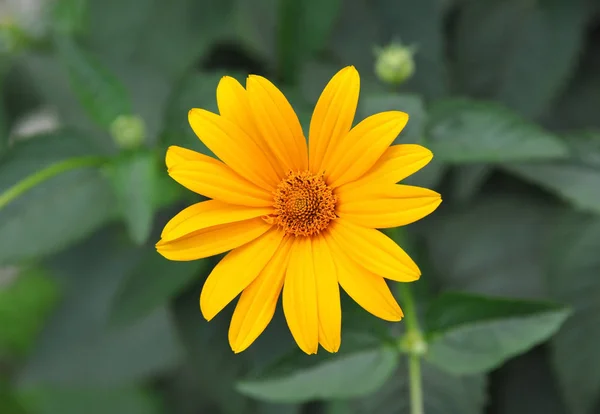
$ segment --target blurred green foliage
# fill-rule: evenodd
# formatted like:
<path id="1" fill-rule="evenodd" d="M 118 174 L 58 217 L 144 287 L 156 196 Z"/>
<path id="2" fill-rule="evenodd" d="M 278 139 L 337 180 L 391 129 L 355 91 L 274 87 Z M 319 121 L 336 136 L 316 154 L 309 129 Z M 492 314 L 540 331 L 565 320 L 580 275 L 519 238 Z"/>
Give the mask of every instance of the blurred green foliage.
<path id="1" fill-rule="evenodd" d="M 600 411 L 600 7 L 596 0 L 223 0 L 63 0 L 23 2 L 0 0 L 0 412 L 10 414 L 167 414 L 393 414 L 410 412 L 404 322 L 391 325 L 368 315 L 343 295 L 343 342 L 339 354 L 302 355 L 295 345 L 279 309 L 267 331 L 246 352 L 234 356 L 226 342 L 231 306 L 208 325 L 198 310 L 198 292 L 218 258 L 180 264 L 162 259 L 152 246 L 169 217 L 200 198 L 181 188 L 167 177 L 163 160 L 168 145 L 179 145 L 212 155 L 187 126 L 187 111 L 194 106 L 216 111 L 215 87 L 224 73 L 243 80 L 248 73 L 263 74 L 281 86 L 307 129 L 312 107 L 329 78 L 344 65 L 356 65 L 362 77 L 358 119 L 389 108 L 408 112 L 411 120 L 395 143 L 420 143 L 432 149 L 435 161 L 405 182 L 437 189 L 446 201 L 433 215 L 392 235 L 414 256 L 424 272 L 421 280 L 412 285 L 427 346 L 421 363 L 426 414 L 594 414 Z M 378 50 L 397 41 L 414 49 L 414 73 L 399 86 L 387 84 L 376 76 Z"/>

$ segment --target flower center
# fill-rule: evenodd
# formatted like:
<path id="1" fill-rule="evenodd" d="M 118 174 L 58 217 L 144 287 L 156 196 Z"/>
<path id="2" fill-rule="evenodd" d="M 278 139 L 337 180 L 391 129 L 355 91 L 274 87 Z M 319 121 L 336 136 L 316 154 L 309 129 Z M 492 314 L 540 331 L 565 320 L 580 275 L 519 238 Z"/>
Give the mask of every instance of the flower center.
<path id="1" fill-rule="evenodd" d="M 317 234 L 326 229 L 330 221 L 336 217 L 335 212 L 336 197 L 320 175 L 314 175 L 309 172 L 303 172 L 297 173 L 291 172 L 280 183 L 274 193 L 274 206 L 276 211 L 274 219 L 274 223 L 281 227 L 286 233 L 298 236 L 309 236 Z"/>

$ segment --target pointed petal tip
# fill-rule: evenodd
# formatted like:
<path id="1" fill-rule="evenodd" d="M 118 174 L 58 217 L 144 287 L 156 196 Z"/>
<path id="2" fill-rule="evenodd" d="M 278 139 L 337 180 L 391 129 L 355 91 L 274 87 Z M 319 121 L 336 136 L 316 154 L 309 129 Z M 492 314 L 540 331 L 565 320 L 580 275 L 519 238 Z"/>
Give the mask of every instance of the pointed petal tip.
<path id="1" fill-rule="evenodd" d="M 326 343 L 321 342 L 321 345 L 327 352 L 332 353 L 337 353 L 339 350 L 341 344 L 338 342 L 333 344 L 333 345 Z"/>

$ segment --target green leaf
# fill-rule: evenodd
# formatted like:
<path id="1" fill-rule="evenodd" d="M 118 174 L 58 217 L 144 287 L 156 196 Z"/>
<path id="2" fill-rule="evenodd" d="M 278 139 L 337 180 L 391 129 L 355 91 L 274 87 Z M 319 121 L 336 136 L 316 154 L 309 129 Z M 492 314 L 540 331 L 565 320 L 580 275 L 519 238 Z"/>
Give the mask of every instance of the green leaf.
<path id="1" fill-rule="evenodd" d="M 423 392 L 424 396 L 424 412 L 428 414 L 479 414 L 483 412 L 486 400 L 486 379 L 484 375 L 462 376 L 453 376 L 438 369 L 423 360 L 421 367 Z M 368 396 L 358 399 L 335 403 L 337 411 L 331 411 L 326 414 L 411 414 L 409 391 L 409 381 L 406 358 L 402 358 L 400 364 L 394 373 L 380 390 Z"/>
<path id="2" fill-rule="evenodd" d="M 381 24 L 381 41 L 385 43 L 397 40 L 408 46 L 416 47 L 415 60 L 416 70 L 412 78 L 402 85 L 402 89 L 417 92 L 429 99 L 442 97 L 446 92 L 447 86 L 447 71 L 445 65 L 445 47 L 444 18 L 442 2 L 435 0 L 421 0 L 417 2 L 409 0 L 378 0 L 371 2 Z"/>
<path id="3" fill-rule="evenodd" d="M 0 377 L 0 411 L 4 414 L 28 414 L 19 402 L 11 384 L 4 377 Z"/>
<path id="4" fill-rule="evenodd" d="M 555 375 L 550 366 L 545 354 L 545 349 L 537 349 L 510 361 L 497 372 L 495 376 L 496 380 L 495 385 L 497 398 L 495 404 L 498 414 L 529 414 L 533 413 L 556 414 L 569 414 L 560 395 Z M 523 392 L 526 388 L 527 392 Z"/>
<path id="5" fill-rule="evenodd" d="M 55 31 L 61 34 L 72 36 L 81 32 L 87 27 L 87 18 L 88 0 L 57 0 L 52 7 L 52 26 Z"/>
<path id="6" fill-rule="evenodd" d="M 575 67 L 582 42 L 586 9 L 586 0 L 567 1 L 551 0 L 536 2 L 526 2 L 519 0 L 480 0 L 464 2 L 458 17 L 455 47 L 456 58 L 455 64 L 460 86 L 471 95 L 499 100 L 524 115 L 532 118 L 540 115 L 561 90 Z"/>
<path id="7" fill-rule="evenodd" d="M 48 314 L 55 304 L 59 294 L 59 289 L 55 281 L 50 278 L 42 271 L 38 269 L 30 269 L 10 275 L 10 269 L 0 270 L 0 324 L 2 328 L 0 332 L 0 354 L 4 351 L 11 353 L 24 354 L 31 348 Z"/>
<path id="8" fill-rule="evenodd" d="M 600 270 L 600 219 L 596 216 L 579 215 L 570 213 L 558 221 L 555 231 L 550 237 L 549 248 L 547 252 L 547 267 L 549 288 L 554 297 L 561 302 L 569 305 L 573 310 L 573 315 L 564 325 L 552 342 L 554 368 L 558 375 L 559 383 L 567 403 L 569 414 L 590 414 L 595 411 L 600 391 L 600 355 L 597 351 L 600 347 L 600 281 L 598 277 Z"/>
<path id="9" fill-rule="evenodd" d="M 53 253 L 82 238 L 110 220 L 115 216 L 113 195 L 109 184 L 95 168 L 82 168 L 66 171 L 72 159 L 73 166 L 85 166 L 84 160 L 94 161 L 104 153 L 87 142 L 85 137 L 68 131 L 61 131 L 54 134 L 33 137 L 12 147 L 0 162 L 0 192 L 7 202 L 0 210 L 0 243 L 3 247 L 0 251 L 0 263 L 14 263 L 24 260 Z M 62 173 L 44 181 L 39 181 L 37 185 L 18 196 L 15 187 L 28 180 L 33 183 L 32 178 L 38 173 L 41 180 L 45 170 L 61 164 L 66 167 Z M 7 191 L 11 192 L 17 198 L 7 196 Z"/>
<path id="10" fill-rule="evenodd" d="M 198 305 L 198 298 L 202 284 L 198 284 L 198 290 L 191 289 L 175 303 L 174 310 L 177 328 L 186 351 L 187 357 L 185 366 L 181 373 L 184 377 L 180 386 L 179 394 L 189 400 L 191 394 L 195 403 L 186 413 L 196 414 L 200 407 L 205 407 L 206 412 L 212 412 L 217 406 L 223 414 L 237 414 L 246 412 L 249 400 L 234 389 L 235 381 L 246 371 L 249 353 L 252 348 L 241 354 L 234 354 L 228 345 L 228 330 L 232 312 L 231 307 L 226 308 L 209 323 L 203 318 Z M 207 372 L 218 373 L 218 375 L 206 375 Z M 184 401 L 178 401 L 178 406 L 183 406 Z"/>
<path id="11" fill-rule="evenodd" d="M 431 109 L 426 135 L 428 147 L 442 160 L 457 163 L 517 161 L 527 161 L 564 158 L 568 153 L 568 147 L 557 137 L 526 121 L 500 105 L 463 99 L 452 99 L 438 102 Z"/>
<path id="12" fill-rule="evenodd" d="M 141 261 L 124 283 L 115 299 L 112 311 L 111 319 L 120 324 L 132 322 L 165 305 L 193 281 L 210 270 L 210 263 L 207 259 L 187 262 L 176 262 L 167 260 L 152 249 L 143 256 Z"/>
<path id="13" fill-rule="evenodd" d="M 19 400 L 26 409 L 29 414 L 80 414 L 84 412 L 90 414 L 158 414 L 162 412 L 160 402 L 156 396 L 146 390 L 134 388 L 67 388 L 47 387 L 21 390 L 18 394 Z"/>
<path id="14" fill-rule="evenodd" d="M 100 126 L 108 129 L 113 121 L 120 115 L 127 115 L 132 113 L 132 106 L 126 89 L 115 75 L 110 72 L 92 55 L 78 47 L 73 41 L 66 37 L 58 36 L 55 42 L 58 54 L 69 75 L 70 85 L 82 105 L 86 110 L 89 117 Z"/>
<path id="15" fill-rule="evenodd" d="M 18 380 L 23 387 L 34 387 L 47 385 L 70 388 L 107 387 L 120 387 L 154 376 L 171 369 L 180 363 L 181 349 L 169 312 L 163 308 L 155 311 L 132 324 L 116 327 L 110 325 L 109 318 L 112 304 L 120 286 L 136 264 L 141 252 L 125 241 L 120 233 L 106 229 L 85 242 L 53 259 L 49 266 L 65 288 L 64 299 L 53 314 L 38 340 L 32 354 L 19 373 Z"/>
<path id="16" fill-rule="evenodd" d="M 443 289 L 471 292 L 486 295 L 535 299 L 547 298 L 545 275 L 542 263 L 542 247 L 548 227 L 554 220 L 556 212 L 554 208 L 538 198 L 527 193 L 514 191 L 515 186 L 511 182 L 511 192 L 499 191 L 494 195 L 489 195 L 476 200 L 466 209 L 454 209 L 441 207 L 436 213 L 422 223 L 420 229 L 425 237 L 435 277 Z"/>
<path id="17" fill-rule="evenodd" d="M 237 388 L 243 394 L 262 400 L 285 403 L 295 403 L 321 399 L 335 399 L 355 397 L 369 394 L 381 387 L 394 370 L 398 362 L 398 351 L 392 345 L 377 343 L 366 346 L 359 346 L 355 349 L 348 349 L 349 339 L 347 337 L 338 354 L 313 356 L 300 355 L 299 352 L 267 370 L 255 378 L 243 380 L 238 383 Z M 360 381 L 355 380 L 360 377 Z"/>
<path id="18" fill-rule="evenodd" d="M 453 170 L 452 181 L 454 197 L 460 202 L 466 203 L 472 200 L 481 189 L 483 185 L 494 171 L 490 165 L 484 164 L 471 164 L 469 165 L 459 166 Z"/>
<path id="19" fill-rule="evenodd" d="M 207 4 L 193 0 L 180 0 L 169 3 L 168 7 L 159 2 L 152 2 L 148 15 L 142 25 L 137 31 L 125 28 L 128 21 L 125 17 L 119 18 L 124 26 L 123 31 L 126 36 L 136 36 L 134 53 L 136 60 L 142 62 L 145 67 L 151 67 L 159 71 L 172 80 L 180 79 L 186 71 L 195 71 L 194 67 L 199 61 L 204 60 L 215 44 L 225 38 L 232 38 L 234 34 L 234 27 L 232 23 L 232 12 L 236 0 L 224 0 Z M 134 8 L 139 4 L 140 0 L 116 0 L 113 7 L 117 10 L 112 14 L 108 14 L 104 17 L 109 21 L 115 19 L 115 15 L 120 13 L 124 3 Z M 111 39 L 107 39 L 102 42 L 102 46 L 106 53 L 110 53 L 110 49 L 114 47 Z M 106 33 L 100 33 L 101 36 L 113 37 Z M 98 30 L 106 31 L 103 27 Z"/>
<path id="20" fill-rule="evenodd" d="M 565 138 L 571 145 L 572 159 L 564 161 L 547 163 L 513 164 L 507 164 L 502 167 L 513 174 L 553 192 L 579 209 L 594 212 L 600 212 L 600 192 L 592 190 L 600 187 L 600 133 L 581 133 L 583 134 L 569 136 Z"/>
<path id="21" fill-rule="evenodd" d="M 426 315 L 426 325 L 428 330 L 429 346 L 426 358 L 435 365 L 455 375 L 482 373 L 498 367 L 506 360 L 519 354 L 546 340 L 558 330 L 569 314 L 566 308 L 552 303 L 492 298 L 463 293 L 446 293 L 431 303 Z"/>
<path id="22" fill-rule="evenodd" d="M 110 167 L 109 172 L 115 189 L 121 212 L 127 226 L 130 237 L 136 244 L 141 245 L 148 239 L 152 226 L 154 214 L 154 207 L 153 202 L 156 198 L 158 168 L 155 153 L 142 151 L 126 155 L 117 159 Z"/>
<path id="23" fill-rule="evenodd" d="M 105 0 L 101 2 L 89 1 L 89 27 L 86 34 L 85 43 L 93 50 L 97 50 L 103 54 L 118 59 L 131 60 L 140 42 L 145 30 L 150 26 L 150 19 L 157 4 L 154 0 Z M 161 7 L 166 13 L 167 7 Z"/>

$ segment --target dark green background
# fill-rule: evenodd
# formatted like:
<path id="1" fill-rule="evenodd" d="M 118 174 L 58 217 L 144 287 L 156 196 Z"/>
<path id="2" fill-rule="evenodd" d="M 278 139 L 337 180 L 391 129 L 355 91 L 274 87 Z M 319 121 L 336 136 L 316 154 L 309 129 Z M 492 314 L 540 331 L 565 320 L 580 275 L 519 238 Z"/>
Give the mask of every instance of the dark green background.
<path id="1" fill-rule="evenodd" d="M 362 76 L 358 119 L 382 110 L 397 109 L 410 113 L 410 123 L 396 143 L 422 143 L 436 154 L 433 162 L 406 182 L 437 189 L 445 201 L 434 214 L 391 235 L 416 259 L 424 272 L 421 281 L 412 284 L 429 347 L 422 364 L 426 414 L 600 414 L 600 3 L 595 0 L 93 0 L 50 0 L 28 10 L 22 2 L 1 0 L 0 13 L 0 201 L 16 185 L 58 163 L 92 159 L 88 167 L 67 168 L 0 207 L 0 414 L 302 414 L 401 414 L 409 412 L 406 357 L 399 349 L 405 323 L 390 324 L 377 320 L 343 296 L 343 339 L 340 354 L 301 355 L 290 337 L 280 307 L 267 331 L 245 353 L 233 355 L 226 340 L 233 305 L 208 324 L 198 310 L 198 297 L 203 281 L 218 258 L 188 263 L 169 262 L 158 255 L 153 246 L 164 223 L 179 210 L 201 199 L 169 180 L 163 162 L 166 147 L 173 144 L 208 152 L 187 125 L 187 111 L 194 106 L 215 110 L 215 87 L 224 73 L 243 80 L 249 72 L 267 76 L 286 92 L 307 132 L 312 107 L 329 78 L 345 65 L 355 65 Z M 399 88 L 384 84 L 374 73 L 376 50 L 396 40 L 415 47 L 416 73 Z M 144 144 L 136 149 L 120 150 L 109 133 L 119 115 L 138 115 L 145 122 Z"/>

